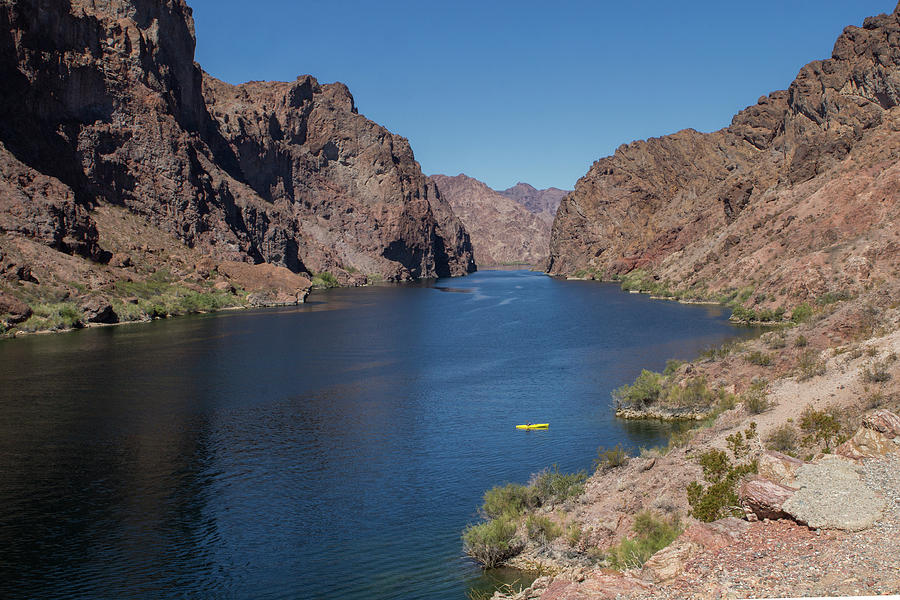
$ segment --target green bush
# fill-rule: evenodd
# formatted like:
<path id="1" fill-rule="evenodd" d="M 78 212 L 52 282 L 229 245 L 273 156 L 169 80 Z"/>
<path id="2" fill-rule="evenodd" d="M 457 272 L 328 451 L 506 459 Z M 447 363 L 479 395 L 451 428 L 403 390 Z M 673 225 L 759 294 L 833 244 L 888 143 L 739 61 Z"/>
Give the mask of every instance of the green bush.
<path id="1" fill-rule="evenodd" d="M 799 348 L 801 347 L 805 347 L 808 345 L 808 341 L 806 337 L 804 335 L 800 334 L 795 338 L 794 342 L 794 346 Z"/>
<path id="2" fill-rule="evenodd" d="M 670 359 L 666 361 L 666 366 L 662 374 L 667 377 L 674 375 L 678 370 L 685 362 L 680 360 L 674 359 Z"/>
<path id="3" fill-rule="evenodd" d="M 733 308 L 731 320 L 736 322 L 748 324 L 759 320 L 757 313 L 753 310 L 739 305 Z"/>
<path id="4" fill-rule="evenodd" d="M 464 552 L 477 561 L 485 568 L 494 568 L 499 566 L 502 562 L 518 553 L 521 547 L 521 543 L 515 536 L 517 528 L 515 522 L 510 519 L 500 518 L 483 523 L 469 526 L 462 534 Z"/>
<path id="5" fill-rule="evenodd" d="M 821 442 L 824 446 L 824 451 L 830 451 L 831 445 L 838 440 L 841 432 L 840 413 L 837 407 L 832 406 L 822 410 L 817 410 L 808 404 L 802 411 L 799 424 L 802 431 L 808 435 L 803 441 L 808 446 L 816 442 Z"/>
<path id="6" fill-rule="evenodd" d="M 571 523 L 566 529 L 566 540 L 569 546 L 573 547 L 581 541 L 583 534 L 581 527 L 578 523 Z"/>
<path id="7" fill-rule="evenodd" d="M 64 302 L 36 303 L 31 306 L 33 313 L 30 318 L 16 327 L 23 331 L 30 332 L 79 328 L 83 326 L 83 313 L 73 302 Z"/>
<path id="8" fill-rule="evenodd" d="M 772 358 L 769 354 L 762 352 L 758 350 L 755 350 L 745 355 L 746 360 L 750 363 L 759 366 L 771 366 L 772 362 Z"/>
<path id="9" fill-rule="evenodd" d="M 593 461 L 595 470 L 603 470 L 620 467 L 626 464 L 629 458 L 626 452 L 622 449 L 621 444 L 617 444 L 614 448 L 610 449 L 600 446 L 597 451 L 598 457 Z"/>
<path id="10" fill-rule="evenodd" d="M 584 490 L 584 483 L 587 478 L 586 472 L 582 471 L 574 473 L 561 473 L 556 465 L 553 466 L 538 473 L 533 476 L 530 485 L 538 500 L 541 505 L 559 503 L 582 494 Z"/>
<path id="11" fill-rule="evenodd" d="M 312 286 L 316 288 L 331 288 L 340 286 L 338 279 L 334 275 L 327 271 L 323 271 L 313 275 L 311 282 Z"/>
<path id="12" fill-rule="evenodd" d="M 614 391 L 613 396 L 617 408 L 641 408 L 653 404 L 658 400 L 663 388 L 663 376 L 657 373 L 644 369 L 632 385 L 624 385 Z"/>
<path id="13" fill-rule="evenodd" d="M 676 384 L 671 384 L 666 387 L 663 400 L 666 405 L 679 408 L 707 408 L 712 406 L 716 402 L 718 395 L 708 385 L 705 376 L 696 376 L 688 379 L 684 382 L 684 386 Z"/>
<path id="14" fill-rule="evenodd" d="M 741 395 L 741 399 L 744 407 L 750 414 L 760 414 L 770 408 L 771 404 L 767 398 L 767 382 L 763 381 L 752 384 L 750 388 Z"/>
<path id="15" fill-rule="evenodd" d="M 559 537 L 562 533 L 561 527 L 546 516 L 534 515 L 529 515 L 526 519 L 525 523 L 528 539 L 542 544 L 546 544 Z"/>
<path id="16" fill-rule="evenodd" d="M 861 373 L 862 380 L 868 383 L 882 383 L 891 379 L 891 374 L 888 369 L 887 361 L 877 361 L 877 360 L 862 368 Z"/>
<path id="17" fill-rule="evenodd" d="M 534 490 L 527 486 L 511 483 L 501 486 L 496 486 L 485 492 L 482 510 L 488 518 L 513 517 L 518 516 L 528 509 L 538 506 L 538 499 Z"/>
<path id="18" fill-rule="evenodd" d="M 757 464 L 755 460 L 748 463 L 733 464 L 726 451 L 712 449 L 699 456 L 698 461 L 703 471 L 706 486 L 696 481 L 691 482 L 686 489 L 692 516 L 702 521 L 710 522 L 729 516 L 742 516 L 742 511 L 738 505 L 737 484 L 745 475 L 756 472 Z M 745 441 L 738 445 L 729 440 L 730 450 L 737 455 L 736 459 L 745 455 Z M 741 434 L 746 441 L 756 436 L 756 428 L 754 424 Z"/>
<path id="19" fill-rule="evenodd" d="M 820 359 L 820 353 L 814 349 L 808 349 L 801 354 L 798 362 L 799 373 L 798 380 L 804 381 L 823 374 L 826 372 L 826 365 L 824 361 Z"/>
<path id="20" fill-rule="evenodd" d="M 632 528 L 636 535 L 632 538 L 624 538 L 616 545 L 611 547 L 607 554 L 608 564 L 613 568 L 621 570 L 639 568 L 654 554 L 667 546 L 679 536 L 683 530 L 677 517 L 669 520 L 658 518 L 648 511 L 644 511 L 637 514 Z"/>
<path id="21" fill-rule="evenodd" d="M 806 321 L 813 315 L 813 308 L 807 303 L 802 303 L 794 308 L 791 315 L 791 321 L 798 324 Z"/>
<path id="22" fill-rule="evenodd" d="M 791 455 L 795 455 L 798 439 L 798 434 L 796 428 L 788 423 L 786 423 L 772 430 L 765 440 L 765 448 Z"/>
<path id="23" fill-rule="evenodd" d="M 838 290 L 840 291 L 828 292 L 820 296 L 816 299 L 816 303 L 821 306 L 823 306 L 834 303 L 851 299 L 853 295 L 850 291 L 844 290 Z"/>

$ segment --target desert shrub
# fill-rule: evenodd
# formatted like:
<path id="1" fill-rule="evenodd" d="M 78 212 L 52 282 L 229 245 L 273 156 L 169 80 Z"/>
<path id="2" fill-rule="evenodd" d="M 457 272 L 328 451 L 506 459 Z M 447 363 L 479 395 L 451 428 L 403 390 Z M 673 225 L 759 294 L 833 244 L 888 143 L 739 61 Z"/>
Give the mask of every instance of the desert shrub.
<path id="1" fill-rule="evenodd" d="M 791 315 L 791 321 L 798 324 L 806 321 L 813 315 L 813 308 L 807 303 L 802 303 L 794 308 Z"/>
<path id="2" fill-rule="evenodd" d="M 744 432 L 737 432 L 726 437 L 726 444 L 732 455 L 736 460 L 744 458 L 751 451 L 750 440 L 756 438 L 757 434 L 756 423 L 752 421 Z"/>
<path id="3" fill-rule="evenodd" d="M 680 360 L 674 359 L 670 359 L 666 361 L 666 366 L 662 374 L 667 377 L 674 375 L 678 370 L 685 362 Z"/>
<path id="4" fill-rule="evenodd" d="M 804 445 L 811 445 L 816 442 L 821 442 L 824 446 L 824 451 L 828 452 L 834 443 L 838 443 L 841 431 L 840 414 L 838 407 L 830 406 L 823 410 L 817 410 L 808 404 L 802 411 L 799 424 L 802 431 L 808 435 L 804 440 Z"/>
<path id="5" fill-rule="evenodd" d="M 658 518 L 648 511 L 642 511 L 636 515 L 634 524 L 632 528 L 636 535 L 631 538 L 623 538 L 619 543 L 608 550 L 607 561 L 611 567 L 620 570 L 634 568 L 639 568 L 656 552 L 667 546 L 679 536 L 683 530 L 677 517 L 669 520 Z"/>
<path id="6" fill-rule="evenodd" d="M 736 322 L 748 324 L 755 321 L 759 320 L 756 312 L 752 309 L 746 308 L 740 305 L 734 307 L 730 319 Z"/>
<path id="7" fill-rule="evenodd" d="M 313 275 L 311 282 L 312 286 L 318 288 L 331 288 L 340 286 L 338 279 L 331 273 L 327 271 L 323 271 Z"/>
<path id="8" fill-rule="evenodd" d="M 574 473 L 561 473 L 556 465 L 544 470 L 532 476 L 530 485 L 540 505 L 547 504 L 559 503 L 582 494 L 584 490 L 584 483 L 587 478 L 586 472 L 582 471 Z"/>
<path id="9" fill-rule="evenodd" d="M 743 346 L 743 342 L 738 340 L 733 340 L 724 343 L 717 347 L 707 348 L 701 352 L 701 357 L 712 359 L 723 359 Z"/>
<path id="10" fill-rule="evenodd" d="M 577 545 L 582 539 L 583 533 L 581 526 L 577 523 L 572 523 L 566 527 L 566 541 L 568 545 L 573 547 Z"/>
<path id="11" fill-rule="evenodd" d="M 604 470 L 619 467 L 625 465 L 629 458 L 627 453 L 622 448 L 620 443 L 611 449 L 607 449 L 601 445 L 597 450 L 598 457 L 593 461 L 595 470 Z"/>
<path id="12" fill-rule="evenodd" d="M 538 500 L 534 491 L 530 487 L 512 483 L 500 486 L 496 486 L 485 492 L 482 510 L 487 517 L 494 519 L 502 517 L 511 517 L 518 516 L 526 510 L 538 506 Z"/>
<path id="13" fill-rule="evenodd" d="M 31 305 L 34 314 L 18 326 L 19 329 L 28 332 L 78 328 L 83 326 L 83 313 L 73 302 L 50 302 L 48 303 L 35 303 Z"/>
<path id="14" fill-rule="evenodd" d="M 534 515 L 529 515 L 526 519 L 525 524 L 527 535 L 529 540 L 537 542 L 541 544 L 545 544 L 559 537 L 562 533 L 561 527 L 546 516 Z"/>
<path id="15" fill-rule="evenodd" d="M 741 396 L 741 401 L 746 411 L 752 414 L 760 414 L 770 408 L 771 404 L 767 397 L 767 381 L 754 382 Z"/>
<path id="16" fill-rule="evenodd" d="M 786 347 L 786 337 L 784 331 L 770 331 L 761 336 L 761 340 L 771 349 L 780 349 Z"/>
<path id="17" fill-rule="evenodd" d="M 658 400 L 663 388 L 663 375 L 644 369 L 632 385 L 624 385 L 614 391 L 613 396 L 617 408 L 627 408 L 634 407 L 641 408 L 653 404 Z"/>
<path id="18" fill-rule="evenodd" d="M 862 368 L 860 373 L 863 380 L 868 383 L 882 383 L 891 379 L 891 374 L 888 369 L 887 361 L 880 361 L 876 360 Z"/>
<path id="19" fill-rule="evenodd" d="M 741 478 L 750 473 L 755 473 L 757 469 L 756 460 L 746 463 L 733 464 L 726 451 L 712 449 L 698 456 L 698 462 L 702 468 L 706 485 L 696 481 L 691 482 L 686 489 L 692 516 L 702 521 L 710 522 L 729 516 L 739 516 L 743 514 L 738 504 L 737 485 Z M 742 440 L 739 452 L 743 457 L 743 445 L 756 435 L 756 428 L 755 424 L 740 434 L 746 442 Z M 730 449 L 734 451 L 733 443 L 729 442 Z"/>
<path id="20" fill-rule="evenodd" d="M 704 376 L 690 377 L 685 381 L 683 386 L 675 384 L 668 385 L 665 389 L 664 400 L 666 405 L 683 408 L 702 407 L 710 407 L 717 401 L 717 394 L 711 389 L 710 389 Z"/>
<path id="21" fill-rule="evenodd" d="M 806 337 L 805 336 L 801 334 L 796 337 L 794 341 L 794 346 L 799 348 L 801 347 L 805 347 L 808 345 L 808 341 Z"/>
<path id="22" fill-rule="evenodd" d="M 759 366 L 770 366 L 772 363 L 772 358 L 769 354 L 762 352 L 758 350 L 755 350 L 745 355 L 746 360 L 750 363 Z"/>
<path id="23" fill-rule="evenodd" d="M 885 395 L 881 391 L 877 391 L 865 398 L 865 407 L 867 410 L 879 408 L 885 405 L 886 399 Z"/>
<path id="24" fill-rule="evenodd" d="M 827 292 L 816 299 L 816 303 L 821 306 L 823 306 L 834 303 L 851 299 L 853 295 L 849 290 L 840 290 L 839 291 Z"/>
<path id="25" fill-rule="evenodd" d="M 796 451 L 798 440 L 798 433 L 796 428 L 788 422 L 771 431 L 765 440 L 765 446 L 767 449 L 793 455 Z"/>
<path id="26" fill-rule="evenodd" d="M 825 363 L 820 357 L 820 353 L 814 349 L 808 349 L 800 355 L 798 364 L 799 372 L 798 380 L 804 381 L 819 375 L 823 375 L 826 371 L 826 367 Z"/>
<path id="27" fill-rule="evenodd" d="M 468 526 L 462 535 L 464 552 L 477 561 L 485 568 L 494 568 L 500 565 L 503 561 L 519 552 L 522 543 L 515 537 L 517 526 L 511 519 L 497 518 L 480 524 Z"/>

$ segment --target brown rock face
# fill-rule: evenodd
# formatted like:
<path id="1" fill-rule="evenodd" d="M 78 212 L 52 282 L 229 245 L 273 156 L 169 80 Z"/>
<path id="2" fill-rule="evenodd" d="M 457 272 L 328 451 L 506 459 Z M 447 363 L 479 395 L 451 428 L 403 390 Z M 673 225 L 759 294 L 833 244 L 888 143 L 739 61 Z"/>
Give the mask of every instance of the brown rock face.
<path id="1" fill-rule="evenodd" d="M 348 271 L 361 271 L 394 280 L 467 273 L 475 269 L 467 233 L 422 174 L 406 141 L 357 114 L 348 90 L 341 84 L 322 86 L 309 76 L 292 83 L 252 83 L 234 87 L 203 75 L 193 60 L 195 40 L 191 12 L 183 0 L 64 0 L 49 3 L 36 0 L 17 0 L 0 5 L 0 112 L 0 233 L 24 237 L 65 253 L 103 262 L 109 261 L 92 215 L 99 205 L 121 206 L 160 230 L 220 261 L 269 262 L 297 272 L 331 270 L 341 279 L 349 280 Z M 117 256 L 116 265 L 127 266 L 128 256 Z"/>
<path id="2" fill-rule="evenodd" d="M 252 265 L 240 262 L 224 262 L 217 266 L 217 272 L 227 278 L 231 283 L 251 292 L 250 299 L 251 304 L 259 306 L 285 305 L 303 303 L 308 295 L 312 283 L 306 278 L 296 274 L 284 267 L 268 264 Z M 216 287 L 223 290 L 231 286 L 228 282 L 219 282 Z"/>
<path id="3" fill-rule="evenodd" d="M 896 13 L 867 19 L 862 27 L 848 27 L 837 41 L 832 58 L 805 65 L 788 90 L 774 92 L 735 116 L 729 127 L 707 135 L 690 130 L 621 146 L 614 155 L 597 161 L 562 202 L 552 229 L 548 272 L 566 275 L 582 268 L 607 277 L 641 267 L 678 287 L 714 290 L 753 284 L 764 295 L 806 299 L 834 289 L 854 289 L 892 272 L 900 252 L 892 227 L 898 216 L 900 176 L 900 16 Z"/>
<path id="4" fill-rule="evenodd" d="M 743 482 L 739 490 L 739 494 L 741 505 L 748 516 L 752 515 L 759 519 L 771 519 L 786 518 L 790 516 L 783 510 L 783 504 L 794 495 L 796 489 L 760 477 L 756 477 Z"/>
<path id="5" fill-rule="evenodd" d="M 23 302 L 13 296 L 0 292 L 0 317 L 5 319 L 7 323 L 15 324 L 27 320 L 32 314 L 31 308 Z"/>
<path id="6" fill-rule="evenodd" d="M 539 190 L 526 183 L 519 182 L 514 186 L 498 193 L 514 200 L 542 219 L 552 224 L 561 201 L 572 190 L 562 190 L 554 187 Z"/>
<path id="7" fill-rule="evenodd" d="M 435 175 L 429 177 L 460 219 L 471 236 L 477 264 L 481 266 L 516 263 L 533 264 L 541 263 L 547 258 L 550 228 L 549 223 L 527 209 L 523 205 L 492 189 L 482 182 L 461 174 L 454 177 Z"/>

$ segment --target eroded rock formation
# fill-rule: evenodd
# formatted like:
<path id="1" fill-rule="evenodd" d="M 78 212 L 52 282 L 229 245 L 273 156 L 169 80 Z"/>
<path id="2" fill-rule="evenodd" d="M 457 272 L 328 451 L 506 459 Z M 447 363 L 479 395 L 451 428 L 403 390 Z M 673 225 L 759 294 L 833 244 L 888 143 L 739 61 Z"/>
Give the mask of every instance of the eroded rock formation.
<path id="1" fill-rule="evenodd" d="M 476 261 L 480 266 L 519 263 L 536 265 L 545 261 L 548 253 L 550 222 L 540 211 L 527 208 L 524 204 L 504 193 L 495 191 L 479 180 L 461 174 L 456 176 L 434 175 L 430 177 L 470 233 Z M 539 191 L 526 184 L 519 184 L 516 188 L 535 190 L 531 197 L 537 202 L 543 190 Z"/>
<path id="2" fill-rule="evenodd" d="M 108 269 L 123 269 L 143 261 L 129 254 L 142 252 L 140 242 L 112 257 L 110 240 L 99 233 L 94 212 L 101 206 L 121 207 L 184 246 L 220 261 L 274 264 L 296 273 L 330 271 L 343 283 L 363 281 L 367 275 L 394 280 L 466 274 L 475 268 L 468 236 L 448 206 L 422 174 L 407 141 L 359 115 L 348 90 L 343 84 L 321 85 L 309 75 L 290 83 L 250 83 L 234 87 L 203 74 L 193 60 L 195 42 L 191 10 L 183 0 L 64 0 L 49 3 L 36 0 L 17 0 L 0 5 L 0 112 L 0 249 L 36 258 L 47 278 L 75 281 L 80 275 L 71 264 L 46 254 L 42 260 L 30 244 L 84 259 L 94 265 L 112 262 Z M 97 277 L 108 282 L 122 273 L 111 271 Z"/>
<path id="3" fill-rule="evenodd" d="M 900 171 L 900 13 L 867 18 L 862 27 L 847 27 L 835 44 L 832 58 L 805 65 L 787 91 L 775 91 L 735 116 L 730 126 L 709 135 L 690 130 L 621 146 L 614 155 L 597 161 L 561 204 L 551 236 L 549 273 L 565 275 L 582 269 L 604 278 L 641 268 L 678 287 L 705 291 L 754 285 L 764 303 L 778 305 L 788 297 L 792 303 L 831 291 L 857 289 L 892 272 L 900 255 L 900 243 L 893 225 L 898 218 Z"/>

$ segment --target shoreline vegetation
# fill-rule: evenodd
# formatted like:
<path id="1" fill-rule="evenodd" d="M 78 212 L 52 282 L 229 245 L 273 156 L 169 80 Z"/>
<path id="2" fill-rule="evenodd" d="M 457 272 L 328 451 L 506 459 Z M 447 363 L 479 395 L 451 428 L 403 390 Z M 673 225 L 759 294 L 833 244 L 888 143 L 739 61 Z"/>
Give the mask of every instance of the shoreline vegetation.
<path id="1" fill-rule="evenodd" d="M 590 578 L 611 577 L 610 586 L 653 585 L 673 578 L 659 572 L 686 566 L 673 556 L 687 551 L 679 536 L 705 522 L 717 526 L 724 519 L 763 520 L 748 509 L 748 482 L 777 479 L 776 473 L 825 460 L 836 454 L 848 460 L 868 455 L 872 412 L 900 411 L 900 388 L 896 371 L 900 365 L 900 306 L 887 291 L 871 287 L 855 293 L 831 293 L 795 304 L 790 310 L 759 311 L 743 307 L 754 295 L 751 287 L 717 293 L 673 293 L 667 284 L 647 285 L 648 275 L 642 272 L 633 277 L 604 278 L 579 276 L 566 278 L 620 282 L 623 291 L 650 294 L 651 298 L 730 306 L 734 324 L 769 326 L 758 336 L 709 348 L 690 362 L 670 360 L 662 373 L 645 370 L 632 382 L 613 391 L 611 405 L 619 418 L 672 421 L 674 428 L 665 447 L 631 449 L 599 447 L 594 472 L 583 481 L 581 494 L 548 506 L 523 504 L 502 527 L 488 525 L 496 519 L 486 508 L 491 498 L 528 487 L 508 484 L 487 490 L 482 513 L 488 520 L 463 532 L 463 551 L 484 566 L 470 541 L 474 531 L 489 533 L 480 540 L 503 548 L 501 564 L 540 574 L 533 585 L 522 590 L 504 590 L 502 598 L 538 598 L 556 578 L 576 587 Z M 900 453 L 899 436 L 880 451 Z M 532 534 L 539 519 L 543 536 Z M 790 485 L 791 476 L 777 481 Z"/>

